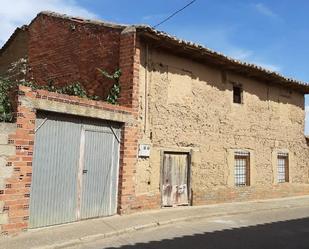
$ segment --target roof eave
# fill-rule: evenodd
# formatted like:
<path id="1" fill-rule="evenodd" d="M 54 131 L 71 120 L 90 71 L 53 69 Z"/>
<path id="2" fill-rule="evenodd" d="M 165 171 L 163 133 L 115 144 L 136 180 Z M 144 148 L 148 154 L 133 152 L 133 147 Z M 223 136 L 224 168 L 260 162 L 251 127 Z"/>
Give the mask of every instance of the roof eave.
<path id="1" fill-rule="evenodd" d="M 225 70 L 242 74 L 258 79 L 262 80 L 266 82 L 276 84 L 296 90 L 301 92 L 304 94 L 309 94 L 309 84 L 301 81 L 290 78 L 285 77 L 278 73 L 261 67 L 257 65 L 240 61 L 229 57 L 198 44 L 193 44 L 195 43 L 185 41 L 169 35 L 163 32 L 158 31 L 148 26 L 140 25 L 136 27 L 138 34 L 144 37 L 148 40 L 160 45 L 166 49 L 170 50 L 171 52 L 181 54 L 194 60 L 203 61 L 220 67 Z"/>
<path id="2" fill-rule="evenodd" d="M 37 16 L 33 19 L 29 25 L 30 26 L 37 18 L 41 16 L 45 16 L 52 17 L 60 19 L 72 21 L 81 24 L 90 24 L 99 26 L 108 27 L 116 29 L 121 29 L 121 30 L 127 27 L 129 25 L 124 24 L 120 24 L 106 21 L 90 19 L 88 19 L 80 17 L 72 16 L 55 12 L 49 11 L 41 11 L 41 12 L 37 14 Z"/>

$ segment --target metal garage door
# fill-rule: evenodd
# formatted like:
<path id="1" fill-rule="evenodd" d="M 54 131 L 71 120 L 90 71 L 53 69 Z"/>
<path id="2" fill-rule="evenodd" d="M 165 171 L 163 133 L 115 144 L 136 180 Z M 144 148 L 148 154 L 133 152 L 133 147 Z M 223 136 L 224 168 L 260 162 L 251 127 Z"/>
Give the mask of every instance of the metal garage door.
<path id="1" fill-rule="evenodd" d="M 36 129 L 30 201 L 30 227 L 32 228 L 64 223 L 70 222 L 85 218 L 104 216 L 112 215 L 116 213 L 117 194 L 119 159 L 119 147 L 120 129 L 117 125 L 70 116 L 48 113 L 39 113 L 36 122 Z"/>

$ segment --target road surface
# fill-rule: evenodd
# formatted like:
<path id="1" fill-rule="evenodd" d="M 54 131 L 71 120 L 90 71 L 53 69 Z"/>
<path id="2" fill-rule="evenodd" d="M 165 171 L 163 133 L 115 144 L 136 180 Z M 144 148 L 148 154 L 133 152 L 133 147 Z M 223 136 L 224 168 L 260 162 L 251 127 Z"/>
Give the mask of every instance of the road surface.
<path id="1" fill-rule="evenodd" d="M 309 207 L 304 207 L 300 208 L 287 208 L 268 211 L 263 211 L 247 214 L 217 217 L 200 220 L 190 221 L 167 225 L 151 229 L 133 232 L 116 237 L 104 239 L 68 248 L 71 249 L 112 249 L 116 248 L 123 249 L 158 249 L 156 248 L 165 249 L 232 249 L 309 249 Z"/>

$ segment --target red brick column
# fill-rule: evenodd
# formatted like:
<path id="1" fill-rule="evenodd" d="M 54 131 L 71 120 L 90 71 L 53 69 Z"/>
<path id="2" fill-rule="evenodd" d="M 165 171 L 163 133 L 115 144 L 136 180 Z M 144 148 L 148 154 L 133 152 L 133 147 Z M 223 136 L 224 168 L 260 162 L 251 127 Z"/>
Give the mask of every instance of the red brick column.
<path id="1" fill-rule="evenodd" d="M 135 180 L 136 168 L 135 170 L 137 159 L 137 142 L 138 130 L 135 125 L 124 125 L 122 132 L 122 140 L 120 152 L 121 155 L 120 160 L 119 185 L 118 202 L 119 200 L 118 211 L 120 214 L 125 213 L 132 212 L 132 209 L 134 209 L 135 199 Z"/>
<path id="2" fill-rule="evenodd" d="M 138 41 L 135 28 L 131 27 L 127 27 L 120 35 L 120 44 L 119 55 L 120 53 L 119 62 L 119 66 L 122 72 L 122 75 L 120 80 L 121 84 L 121 90 L 119 102 L 121 106 L 122 105 L 130 107 L 137 110 L 138 106 L 138 93 L 139 77 L 140 55 L 139 41 Z"/>
<path id="3" fill-rule="evenodd" d="M 119 198 L 118 213 L 129 213 L 136 209 L 138 204 L 136 201 L 135 188 L 135 181 L 137 158 L 138 144 L 138 140 L 140 136 L 140 130 L 138 124 L 138 95 L 139 77 L 140 55 L 139 41 L 134 27 L 127 27 L 120 35 L 120 50 L 119 66 L 122 72 L 122 75 L 120 80 L 121 86 L 121 92 L 119 101 L 120 105 L 131 107 L 135 118 L 135 124 L 130 125 L 126 124 L 123 128 L 122 137 L 120 166 L 119 187 Z"/>
<path id="4" fill-rule="evenodd" d="M 32 163 L 34 139 L 35 121 L 36 114 L 34 109 L 24 106 L 18 101 L 17 110 L 17 131 L 9 136 L 9 144 L 14 144 L 16 148 L 16 155 L 12 156 L 8 158 L 7 167 L 13 167 L 13 173 L 11 177 L 6 180 L 5 190 L 0 196 L 0 200 L 4 201 L 3 211 L 8 213 L 8 224 L 2 224 L 1 229 L 3 234 L 13 234 L 28 228 L 30 191 L 32 174 Z M 25 96 L 34 98 L 35 94 L 28 88 L 20 86 L 19 91 L 19 96 Z"/>

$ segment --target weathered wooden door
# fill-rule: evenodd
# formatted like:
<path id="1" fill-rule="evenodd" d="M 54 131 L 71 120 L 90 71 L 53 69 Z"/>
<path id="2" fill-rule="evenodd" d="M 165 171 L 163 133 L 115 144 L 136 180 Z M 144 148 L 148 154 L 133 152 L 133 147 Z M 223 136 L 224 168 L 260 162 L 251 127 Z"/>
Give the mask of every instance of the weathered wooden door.
<path id="1" fill-rule="evenodd" d="M 189 171 L 188 166 L 189 168 L 189 155 L 186 153 L 164 153 L 163 161 L 161 193 L 162 197 L 162 205 L 167 207 L 168 206 L 188 205 L 189 203 L 188 189 L 189 181 Z"/>

